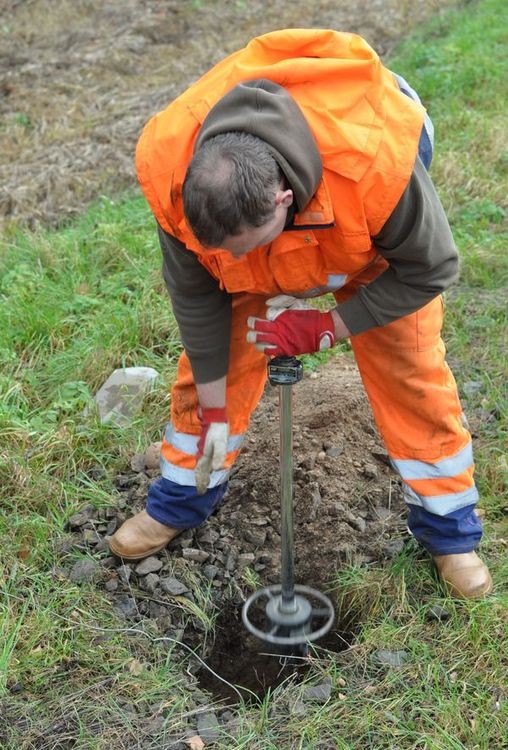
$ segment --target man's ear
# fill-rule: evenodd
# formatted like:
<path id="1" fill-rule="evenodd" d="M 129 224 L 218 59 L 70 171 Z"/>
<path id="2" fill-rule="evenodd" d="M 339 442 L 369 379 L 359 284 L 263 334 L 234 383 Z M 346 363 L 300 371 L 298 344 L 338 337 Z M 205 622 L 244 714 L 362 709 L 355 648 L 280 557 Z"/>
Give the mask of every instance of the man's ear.
<path id="1" fill-rule="evenodd" d="M 294 198 L 293 197 L 293 192 L 290 188 L 286 190 L 278 190 L 276 194 L 275 199 L 276 206 L 281 206 L 285 208 L 289 208 L 293 203 Z"/>

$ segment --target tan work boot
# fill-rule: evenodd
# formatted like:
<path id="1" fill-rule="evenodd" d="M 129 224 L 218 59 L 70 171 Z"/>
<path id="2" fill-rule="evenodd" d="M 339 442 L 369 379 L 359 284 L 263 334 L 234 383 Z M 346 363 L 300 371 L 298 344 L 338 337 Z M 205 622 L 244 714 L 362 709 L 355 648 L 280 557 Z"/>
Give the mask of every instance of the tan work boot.
<path id="1" fill-rule="evenodd" d="M 487 567 L 481 560 L 475 551 L 466 553 L 432 556 L 441 579 L 452 596 L 460 598 L 481 598 L 490 592 L 493 584 L 491 576 Z"/>
<path id="2" fill-rule="evenodd" d="M 138 560 L 155 553 L 162 549 L 184 529 L 176 529 L 165 525 L 155 520 L 144 510 L 126 521 L 120 528 L 108 541 L 111 552 L 115 555 L 127 560 Z"/>

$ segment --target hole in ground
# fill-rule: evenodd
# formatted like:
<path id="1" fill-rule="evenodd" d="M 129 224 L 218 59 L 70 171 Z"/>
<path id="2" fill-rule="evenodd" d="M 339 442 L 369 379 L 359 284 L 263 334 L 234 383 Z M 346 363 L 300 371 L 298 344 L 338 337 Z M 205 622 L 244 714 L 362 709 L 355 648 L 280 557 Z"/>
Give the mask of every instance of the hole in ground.
<path id="1" fill-rule="evenodd" d="M 246 702 L 256 702 L 263 699 L 269 689 L 273 689 L 288 679 L 303 680 L 309 669 L 309 661 L 303 657 L 289 658 L 273 653 L 273 646 L 260 640 L 247 631 L 241 619 L 241 611 L 233 602 L 225 603 L 224 608 L 216 623 L 214 643 L 205 658 L 206 664 L 224 680 L 236 687 Z M 200 687 L 213 695 L 216 700 L 225 701 L 230 704 L 238 702 L 238 694 L 232 687 L 218 679 L 207 669 L 203 667 L 197 674 Z M 354 639 L 354 634 L 348 621 L 349 630 L 346 634 L 336 624 L 328 634 L 315 643 L 316 648 L 337 653 L 348 648 Z"/>

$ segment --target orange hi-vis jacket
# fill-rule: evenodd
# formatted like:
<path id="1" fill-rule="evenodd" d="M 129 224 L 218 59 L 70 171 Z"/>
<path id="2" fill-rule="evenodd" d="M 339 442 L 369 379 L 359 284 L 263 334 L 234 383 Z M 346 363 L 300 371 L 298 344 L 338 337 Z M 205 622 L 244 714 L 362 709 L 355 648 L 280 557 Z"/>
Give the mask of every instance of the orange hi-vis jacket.
<path id="1" fill-rule="evenodd" d="M 266 297 L 281 292 L 302 294 L 326 287 L 330 278 L 344 276 L 344 287 L 334 294 L 353 294 L 380 273 L 387 261 L 374 248 L 372 238 L 377 236 L 398 203 L 412 176 L 425 109 L 400 92 L 396 80 L 365 41 L 354 35 L 330 31 L 297 29 L 273 32 L 253 40 L 245 48 L 222 61 L 146 125 L 137 147 L 136 162 L 140 185 L 161 228 L 189 249 L 224 290 L 231 293 L 232 325 L 225 333 L 230 341 L 226 400 L 231 431 L 225 465 L 211 474 L 209 489 L 224 487 L 266 380 L 266 357 L 246 341 L 246 320 L 264 314 Z M 320 169 L 305 196 L 298 205 L 294 220 L 269 246 L 256 248 L 236 260 L 228 252 L 201 248 L 185 220 L 182 203 L 182 186 L 200 128 L 212 109 L 241 82 L 271 82 L 284 89 L 300 109 L 314 139 L 322 164 L 322 179 L 311 197 Z M 351 337 L 351 345 L 380 431 L 393 464 L 403 479 L 414 534 L 436 553 L 465 550 L 462 540 L 453 538 L 453 524 L 442 527 L 452 538 L 438 541 L 428 517 L 442 517 L 473 506 L 477 499 L 470 436 L 462 423 L 462 408 L 441 340 L 442 302 L 438 296 L 416 311 Z M 200 431 L 197 393 L 189 357 L 183 351 L 172 391 L 171 420 L 162 443 L 161 474 L 170 487 L 164 512 L 154 499 L 148 510 L 153 517 L 177 529 L 195 525 L 213 509 L 213 492 L 207 506 L 195 492 L 195 467 Z M 276 151 L 291 166 L 291 142 L 269 118 L 268 134 L 277 133 Z M 300 146 L 298 165 L 310 163 L 309 153 Z M 249 112 L 231 110 L 233 123 L 240 113 L 249 121 Z M 208 137 L 208 119 L 200 135 Z M 464 535 L 469 519 L 460 529 Z"/>
<path id="2" fill-rule="evenodd" d="M 136 150 L 136 167 L 140 185 L 157 220 L 164 230 L 185 244 L 228 292 L 247 292 L 270 295 L 283 291 L 301 293 L 325 286 L 332 275 L 354 276 L 371 263 L 377 255 L 371 238 L 379 232 L 393 211 L 412 174 L 425 112 L 423 107 L 401 93 L 393 74 L 383 66 L 377 55 L 364 40 L 353 34 L 332 31 L 295 29 L 273 32 L 254 39 L 244 48 L 219 63 L 161 112 L 155 115 L 145 126 Z M 188 226 L 183 213 L 182 186 L 200 127 L 212 107 L 239 82 L 268 78 L 281 86 L 293 97 L 301 110 L 315 139 L 323 164 L 322 180 L 309 204 L 298 211 L 294 221 L 295 228 L 284 232 L 267 247 L 257 248 L 239 259 L 233 259 L 227 251 L 203 249 Z M 319 233 L 319 241 L 312 229 L 328 229 Z"/>

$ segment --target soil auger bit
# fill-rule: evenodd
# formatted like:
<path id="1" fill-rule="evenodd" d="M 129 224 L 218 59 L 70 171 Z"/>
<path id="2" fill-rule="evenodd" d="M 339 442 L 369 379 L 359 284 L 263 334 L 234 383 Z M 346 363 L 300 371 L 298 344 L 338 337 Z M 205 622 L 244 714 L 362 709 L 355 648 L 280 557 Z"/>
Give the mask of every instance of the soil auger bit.
<path id="1" fill-rule="evenodd" d="M 318 640 L 330 630 L 334 619 L 334 609 L 329 599 L 320 592 L 307 586 L 294 584 L 293 496 L 292 423 L 292 386 L 303 378 L 303 365 L 296 357 L 280 356 L 268 361 L 268 377 L 271 384 L 279 387 L 280 447 L 281 527 L 281 583 L 258 590 L 249 597 L 243 606 L 242 619 L 247 629 L 261 640 L 269 644 L 279 654 L 290 656 L 306 656 L 311 642 Z M 259 628 L 252 623 L 253 605 L 265 600 L 264 622 Z"/>

